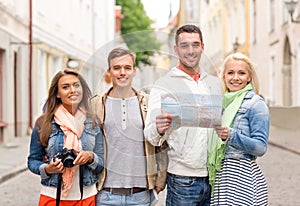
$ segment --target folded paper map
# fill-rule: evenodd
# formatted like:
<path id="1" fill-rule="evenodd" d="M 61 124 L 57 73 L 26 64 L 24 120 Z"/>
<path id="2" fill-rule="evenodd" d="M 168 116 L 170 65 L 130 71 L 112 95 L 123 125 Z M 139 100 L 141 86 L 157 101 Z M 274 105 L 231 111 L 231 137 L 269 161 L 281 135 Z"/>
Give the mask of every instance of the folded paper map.
<path id="1" fill-rule="evenodd" d="M 211 128 L 216 125 L 221 125 L 222 105 L 222 96 L 220 95 L 199 94 L 185 93 L 177 93 L 173 94 L 161 94 L 161 106 L 162 112 L 167 112 L 173 114 L 175 118 L 170 126 L 179 127 L 187 126 L 192 127 L 200 127 Z"/>

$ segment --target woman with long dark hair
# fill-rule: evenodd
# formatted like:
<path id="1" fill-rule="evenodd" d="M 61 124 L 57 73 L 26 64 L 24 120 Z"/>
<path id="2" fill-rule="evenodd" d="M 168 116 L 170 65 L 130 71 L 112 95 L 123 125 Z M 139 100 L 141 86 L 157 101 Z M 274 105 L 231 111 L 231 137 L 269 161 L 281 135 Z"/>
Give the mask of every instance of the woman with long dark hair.
<path id="1" fill-rule="evenodd" d="M 30 149 L 28 160 L 28 167 L 31 172 L 40 175 L 42 185 L 39 203 L 40 206 L 52 206 L 60 204 L 61 206 L 74 205 L 95 205 L 95 196 L 97 193 L 96 184 L 98 180 L 97 174 L 101 172 L 103 168 L 103 137 L 101 129 L 98 125 L 99 121 L 93 115 L 88 113 L 89 99 L 91 96 L 91 92 L 84 78 L 75 70 L 67 70 L 59 71 L 53 78 L 49 89 L 47 101 L 44 106 L 44 113 L 37 119 L 31 136 Z"/>

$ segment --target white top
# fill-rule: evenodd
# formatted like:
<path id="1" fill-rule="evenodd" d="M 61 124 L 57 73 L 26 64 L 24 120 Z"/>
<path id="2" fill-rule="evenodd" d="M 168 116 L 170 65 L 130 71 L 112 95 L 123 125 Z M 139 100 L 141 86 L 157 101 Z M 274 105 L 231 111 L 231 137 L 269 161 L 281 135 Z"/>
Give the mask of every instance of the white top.
<path id="1" fill-rule="evenodd" d="M 81 195 L 80 193 L 79 174 L 79 166 L 76 166 L 75 176 L 74 176 L 73 180 L 73 184 L 67 196 L 66 197 L 62 195 L 61 196 L 61 200 L 80 200 Z M 57 188 L 53 187 L 46 186 L 42 185 L 41 191 L 40 193 L 46 196 L 56 199 L 56 196 Z M 93 196 L 97 194 L 96 184 L 93 184 L 93 185 L 85 187 L 83 187 L 83 198 L 81 199 L 85 199 L 89 197 Z"/>

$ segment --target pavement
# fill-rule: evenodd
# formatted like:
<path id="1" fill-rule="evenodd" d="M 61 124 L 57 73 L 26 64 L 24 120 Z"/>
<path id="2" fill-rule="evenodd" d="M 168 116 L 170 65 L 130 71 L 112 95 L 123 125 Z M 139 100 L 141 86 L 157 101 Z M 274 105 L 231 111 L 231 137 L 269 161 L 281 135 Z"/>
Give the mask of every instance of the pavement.
<path id="1" fill-rule="evenodd" d="M 27 170 L 27 158 L 29 150 L 29 147 L 30 137 L 28 136 L 24 137 L 17 137 L 12 141 L 10 143 L 4 144 L 0 144 L 0 155 L 1 153 L 0 162 L 0 184 L 5 181 L 13 177 L 26 170 Z"/>

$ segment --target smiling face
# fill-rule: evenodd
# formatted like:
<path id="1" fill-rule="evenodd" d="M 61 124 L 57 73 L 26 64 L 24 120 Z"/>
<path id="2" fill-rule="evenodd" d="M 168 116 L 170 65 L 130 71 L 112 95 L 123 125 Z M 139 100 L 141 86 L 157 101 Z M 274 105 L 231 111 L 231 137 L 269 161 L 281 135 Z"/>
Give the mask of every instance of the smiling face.
<path id="1" fill-rule="evenodd" d="M 251 81 L 251 77 L 249 71 L 249 67 L 247 63 L 241 60 L 230 59 L 226 64 L 224 70 L 225 68 L 224 75 L 223 79 L 224 77 L 225 84 L 227 88 L 230 92 L 233 92 L 238 91 L 242 89 Z"/>
<path id="2" fill-rule="evenodd" d="M 135 76 L 136 70 L 134 66 L 134 62 L 131 56 L 129 55 L 125 55 L 120 57 L 116 57 L 110 60 L 110 67 L 107 72 L 110 77 L 111 77 L 112 81 L 113 87 L 127 88 L 131 88 L 132 81 L 134 76 Z"/>
<path id="3" fill-rule="evenodd" d="M 180 64 L 180 66 L 184 69 L 189 73 L 193 70 L 197 69 L 199 67 L 199 63 L 204 47 L 203 43 L 201 42 L 200 37 L 198 33 L 188 33 L 184 32 L 186 33 L 182 33 L 178 36 L 178 40 L 177 45 L 174 46 L 174 49 L 179 58 Z"/>
<path id="4" fill-rule="evenodd" d="M 66 74 L 59 79 L 58 83 L 58 87 L 57 98 L 60 98 L 63 106 L 72 114 L 78 109 L 78 107 L 82 100 L 83 96 L 83 91 L 82 86 L 79 79 L 76 75 L 70 74 Z"/>

